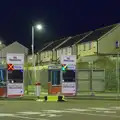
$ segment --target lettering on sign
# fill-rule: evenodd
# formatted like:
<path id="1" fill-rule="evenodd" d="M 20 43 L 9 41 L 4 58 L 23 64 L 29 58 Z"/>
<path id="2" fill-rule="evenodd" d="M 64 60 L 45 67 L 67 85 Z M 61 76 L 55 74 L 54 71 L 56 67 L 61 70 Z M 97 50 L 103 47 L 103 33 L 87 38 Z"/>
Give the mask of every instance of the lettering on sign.
<path id="1" fill-rule="evenodd" d="M 61 55 L 61 59 L 60 60 L 61 64 L 68 64 L 66 65 L 71 64 L 72 65 L 76 65 L 76 56 L 74 55 L 67 56 L 65 55 Z"/>
<path id="2" fill-rule="evenodd" d="M 18 54 L 12 53 L 8 53 L 7 56 L 7 63 L 10 64 L 17 64 L 21 65 L 24 64 L 24 54 Z"/>

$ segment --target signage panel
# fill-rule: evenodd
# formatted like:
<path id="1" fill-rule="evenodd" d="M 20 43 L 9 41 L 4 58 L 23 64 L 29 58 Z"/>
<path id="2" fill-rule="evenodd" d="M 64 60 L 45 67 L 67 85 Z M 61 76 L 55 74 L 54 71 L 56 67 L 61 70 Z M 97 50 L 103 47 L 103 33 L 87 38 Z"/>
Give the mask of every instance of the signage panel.
<path id="1" fill-rule="evenodd" d="M 70 56 L 65 55 L 61 55 L 61 61 L 60 59 L 61 64 L 66 64 L 69 65 L 67 64 L 72 65 L 76 65 L 76 55 L 68 55 Z"/>
<path id="2" fill-rule="evenodd" d="M 24 54 L 20 54 L 12 53 L 8 53 L 7 56 L 7 64 L 17 64 L 21 65 L 24 64 Z"/>
<path id="3" fill-rule="evenodd" d="M 66 94 L 70 95 L 68 94 L 75 95 L 76 93 L 76 83 L 74 82 L 63 82 L 62 85 L 62 93 L 68 95 Z"/>
<path id="4" fill-rule="evenodd" d="M 7 96 L 9 97 L 22 96 L 23 96 L 24 92 L 24 87 L 23 83 L 8 83 L 7 88 Z"/>

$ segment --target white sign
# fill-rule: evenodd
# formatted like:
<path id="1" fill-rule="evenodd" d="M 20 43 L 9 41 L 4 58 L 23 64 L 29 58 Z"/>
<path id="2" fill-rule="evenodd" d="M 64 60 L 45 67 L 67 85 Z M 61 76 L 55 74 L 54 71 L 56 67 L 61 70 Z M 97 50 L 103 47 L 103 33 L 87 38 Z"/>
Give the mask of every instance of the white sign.
<path id="1" fill-rule="evenodd" d="M 61 65 L 55 65 L 57 66 L 52 65 L 47 67 L 49 68 L 47 69 L 61 69 Z"/>
<path id="2" fill-rule="evenodd" d="M 65 55 L 61 55 L 61 64 L 67 64 L 68 66 L 68 64 L 72 65 L 76 65 L 76 55 L 68 55 L 70 56 Z"/>
<path id="3" fill-rule="evenodd" d="M 76 70 L 76 66 L 74 65 L 67 65 L 67 70 Z"/>
<path id="4" fill-rule="evenodd" d="M 8 53 L 7 56 L 7 64 L 17 64 L 21 65 L 24 64 L 24 54 L 10 53 Z"/>
<path id="5" fill-rule="evenodd" d="M 23 96 L 24 92 L 24 87 L 23 83 L 8 83 L 7 88 L 7 96 L 9 97 L 22 96 Z"/>
<path id="6" fill-rule="evenodd" d="M 71 94 L 75 95 L 76 93 L 76 83 L 74 82 L 63 82 L 62 85 L 62 93 L 65 94 Z"/>
<path id="7" fill-rule="evenodd" d="M 17 70 L 23 70 L 23 65 L 14 65 L 14 69 Z"/>

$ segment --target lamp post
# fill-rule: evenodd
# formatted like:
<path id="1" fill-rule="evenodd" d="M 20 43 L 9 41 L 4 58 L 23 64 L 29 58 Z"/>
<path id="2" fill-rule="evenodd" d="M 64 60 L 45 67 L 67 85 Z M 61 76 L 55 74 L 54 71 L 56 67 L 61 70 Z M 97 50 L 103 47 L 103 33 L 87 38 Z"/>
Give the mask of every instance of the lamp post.
<path id="1" fill-rule="evenodd" d="M 41 24 L 37 24 L 39 25 L 32 26 L 32 63 L 34 70 L 34 78 L 36 81 L 36 73 L 35 64 L 35 60 L 34 47 L 34 37 L 35 29 L 39 30 L 39 31 L 43 29 L 41 28 L 43 28 Z"/>

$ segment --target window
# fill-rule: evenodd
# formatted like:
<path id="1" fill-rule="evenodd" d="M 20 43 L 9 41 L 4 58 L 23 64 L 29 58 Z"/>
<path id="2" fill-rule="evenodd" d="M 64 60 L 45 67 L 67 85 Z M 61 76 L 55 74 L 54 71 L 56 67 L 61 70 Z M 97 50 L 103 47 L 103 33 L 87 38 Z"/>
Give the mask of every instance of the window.
<path id="1" fill-rule="evenodd" d="M 59 50 L 57 50 L 57 58 L 59 58 Z"/>
<path id="2" fill-rule="evenodd" d="M 47 54 L 47 59 L 49 56 L 49 51 L 45 54 Z"/>
<path id="3" fill-rule="evenodd" d="M 116 41 L 115 45 L 117 49 L 118 47 L 119 49 L 119 41 Z"/>
<path id="4" fill-rule="evenodd" d="M 92 42 L 90 40 L 89 45 L 89 51 L 92 47 Z"/>
<path id="5" fill-rule="evenodd" d="M 63 72 L 63 78 L 64 82 L 75 82 L 75 71 L 73 70 L 67 70 Z"/>
<path id="6" fill-rule="evenodd" d="M 14 83 L 23 83 L 23 70 L 15 70 L 11 71 L 8 71 L 8 79 L 11 84 L 12 80 Z"/>
<path id="7" fill-rule="evenodd" d="M 61 51 L 61 54 L 63 54 L 63 49 L 59 50 Z"/>
<path id="8" fill-rule="evenodd" d="M 78 45 L 78 51 L 81 51 L 81 45 Z"/>
<path id="9" fill-rule="evenodd" d="M 84 42 L 83 46 L 85 47 L 83 49 L 85 52 L 86 48 L 86 44 Z"/>
<path id="10" fill-rule="evenodd" d="M 65 53 L 67 56 L 67 46 L 65 49 Z"/>
<path id="11" fill-rule="evenodd" d="M 5 82 L 6 80 L 6 71 L 4 69 L 0 69 L 0 82 Z"/>

